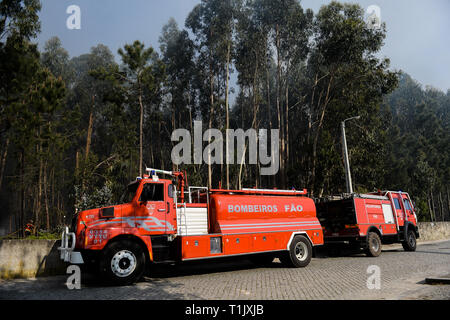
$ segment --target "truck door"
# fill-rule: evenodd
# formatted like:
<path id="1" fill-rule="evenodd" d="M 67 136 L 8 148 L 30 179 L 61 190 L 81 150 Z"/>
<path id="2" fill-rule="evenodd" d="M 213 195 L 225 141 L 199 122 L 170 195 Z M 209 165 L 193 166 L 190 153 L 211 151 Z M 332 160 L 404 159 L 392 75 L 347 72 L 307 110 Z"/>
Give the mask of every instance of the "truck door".
<path id="1" fill-rule="evenodd" d="M 166 212 L 166 232 L 167 234 L 171 234 L 176 233 L 177 227 L 177 220 L 176 209 L 174 205 L 174 197 L 176 197 L 176 190 L 173 185 L 174 184 L 168 184 L 166 188 L 167 195 L 166 196 L 167 211 Z"/>
<path id="2" fill-rule="evenodd" d="M 139 216 L 142 216 L 141 226 L 148 232 L 145 233 L 157 234 L 166 233 L 166 213 L 168 209 L 167 203 L 165 201 L 165 183 L 154 183 L 145 183 L 142 190 L 140 197 L 138 200 L 141 208 Z"/>
<path id="3" fill-rule="evenodd" d="M 396 218 L 397 216 L 398 225 L 403 227 L 405 219 L 405 214 L 403 208 L 402 200 L 399 193 L 392 193 L 392 199 L 394 203 Z"/>
<path id="4" fill-rule="evenodd" d="M 416 224 L 414 212 L 412 206 L 408 197 L 406 194 L 402 194 L 404 209 L 405 207 L 407 218 L 407 220 Z"/>

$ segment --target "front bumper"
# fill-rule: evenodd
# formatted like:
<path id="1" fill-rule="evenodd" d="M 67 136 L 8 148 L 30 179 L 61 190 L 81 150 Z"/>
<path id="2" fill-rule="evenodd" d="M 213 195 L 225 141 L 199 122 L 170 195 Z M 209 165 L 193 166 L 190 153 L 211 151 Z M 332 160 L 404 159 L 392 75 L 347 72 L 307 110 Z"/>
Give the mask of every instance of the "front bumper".
<path id="1" fill-rule="evenodd" d="M 67 227 L 66 227 L 62 234 L 61 243 L 61 247 L 57 248 L 60 252 L 60 259 L 64 261 L 64 262 L 68 262 L 72 264 L 83 264 L 84 262 L 82 256 L 80 252 L 74 251 L 75 249 L 76 240 L 76 236 L 74 232 L 69 232 L 69 228 Z M 70 238 L 71 240 L 70 246 L 69 247 L 69 242 Z"/>

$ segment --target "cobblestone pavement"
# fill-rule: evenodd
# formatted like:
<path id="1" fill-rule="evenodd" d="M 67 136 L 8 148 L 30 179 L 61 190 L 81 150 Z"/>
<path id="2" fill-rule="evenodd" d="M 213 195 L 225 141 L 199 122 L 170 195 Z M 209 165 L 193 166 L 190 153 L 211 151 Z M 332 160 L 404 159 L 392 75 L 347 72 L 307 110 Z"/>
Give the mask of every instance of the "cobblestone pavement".
<path id="1" fill-rule="evenodd" d="M 151 275 L 133 286 L 121 287 L 105 287 L 98 284 L 92 276 L 82 275 L 82 288 L 78 290 L 68 290 L 65 284 L 67 277 L 62 276 L 32 279 L 8 280 L 0 280 L 0 299 L 33 299 L 44 300 L 48 299 L 89 300 L 97 299 L 132 300 L 142 299 L 155 300 L 199 299 L 204 300 L 287 300 L 348 299 L 429 299 L 450 300 L 450 285 L 429 285 L 424 283 L 425 277 L 448 276 L 450 272 L 450 241 L 445 241 L 419 244 L 416 252 L 406 252 L 399 246 L 384 246 L 382 254 L 376 258 L 369 258 L 360 254 L 348 254 L 338 257 L 327 257 L 325 253 L 319 251 L 308 267 L 297 269 L 283 267 L 277 258 L 271 265 L 264 267 L 256 266 L 246 259 L 222 260 L 192 263 L 174 267 L 159 267 L 151 270 Z M 372 273 L 367 273 L 370 265 L 378 265 L 380 273 L 380 289 L 368 289 L 367 282 Z"/>

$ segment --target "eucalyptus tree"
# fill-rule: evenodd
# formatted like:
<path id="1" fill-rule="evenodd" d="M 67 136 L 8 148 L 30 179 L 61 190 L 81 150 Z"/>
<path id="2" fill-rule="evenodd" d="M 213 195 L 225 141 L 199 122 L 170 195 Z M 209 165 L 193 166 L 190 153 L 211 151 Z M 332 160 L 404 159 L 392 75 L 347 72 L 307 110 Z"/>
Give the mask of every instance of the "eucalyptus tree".
<path id="1" fill-rule="evenodd" d="M 268 36 L 268 45 L 273 54 L 276 65 L 276 119 L 281 136 L 280 147 L 280 175 L 282 188 L 287 186 L 287 177 L 286 170 L 289 163 L 289 112 L 290 108 L 289 101 L 289 78 L 293 69 L 306 58 L 309 49 L 308 45 L 310 34 L 310 27 L 313 14 L 311 10 L 304 11 L 299 2 L 295 0 L 281 0 L 277 1 L 263 0 L 255 0 L 251 4 L 255 20 L 260 27 Z"/>
<path id="2" fill-rule="evenodd" d="M 247 126 L 245 116 L 251 115 L 248 125 L 257 131 L 262 120 L 260 106 L 264 99 L 262 98 L 261 89 L 265 75 L 267 60 L 267 56 L 269 51 L 267 27 L 255 19 L 253 1 L 245 1 L 237 12 L 237 16 L 234 57 L 234 62 L 238 76 L 237 83 L 240 88 L 240 98 L 237 105 L 241 110 L 241 127 Z M 254 179 L 252 182 L 256 182 L 257 187 L 261 182 L 259 168 L 255 168 Z M 238 185 L 241 186 L 243 163 L 241 163 L 239 172 Z M 269 112 L 265 114 L 270 121 L 270 105 Z"/>
<path id="3" fill-rule="evenodd" d="M 104 136 L 101 135 L 103 128 L 109 124 L 109 121 L 104 117 L 108 104 L 104 101 L 111 88 L 110 82 L 95 76 L 99 73 L 112 68 L 117 65 L 111 52 L 105 45 L 100 44 L 91 48 L 89 53 L 71 59 L 70 64 L 73 71 L 73 80 L 71 84 L 71 92 L 68 102 L 69 107 L 79 111 L 80 115 L 80 121 L 77 127 L 73 129 L 76 134 L 77 140 L 73 149 L 75 161 L 75 173 L 74 177 L 75 195 L 75 203 L 79 203 L 80 199 L 92 193 L 92 188 L 95 184 L 93 174 L 96 173 L 94 169 L 98 164 L 110 156 L 105 149 Z"/>
<path id="4" fill-rule="evenodd" d="M 163 26 L 161 35 L 159 39 L 161 55 L 161 59 L 165 65 L 166 73 L 165 92 L 167 96 L 166 100 L 169 105 L 168 109 L 170 114 L 170 118 L 172 131 L 179 127 L 189 127 L 193 133 L 194 102 L 195 98 L 193 79 L 196 71 L 194 61 L 194 44 L 186 30 L 180 30 L 175 20 L 171 18 L 166 25 Z M 168 136 L 169 141 L 171 136 Z"/>
<path id="5" fill-rule="evenodd" d="M 139 175 L 142 176 L 143 162 L 144 122 L 144 114 L 145 110 L 144 101 L 146 92 L 155 92 L 156 88 L 159 88 L 161 79 L 163 76 L 163 66 L 152 47 L 146 48 L 144 44 L 137 40 L 132 44 L 126 44 L 124 48 L 120 48 L 118 52 L 122 59 L 124 73 L 126 78 L 125 79 L 129 87 L 129 95 L 128 93 L 129 102 L 133 103 L 134 97 L 137 97 L 140 112 L 139 117 Z"/>
<path id="6" fill-rule="evenodd" d="M 73 78 L 73 70 L 72 70 L 69 58 L 69 53 L 62 46 L 62 44 L 59 38 L 55 36 L 51 38 L 45 43 L 44 50 L 41 55 L 41 61 L 44 66 L 48 68 L 52 74 L 56 77 L 61 77 L 65 83 L 69 85 Z"/>
<path id="7" fill-rule="evenodd" d="M 1 148 L 0 187 L 0 191 L 2 185 L 4 172 L 11 140 L 9 136 L 10 118 L 7 113 L 9 106 L 13 103 L 19 101 L 26 90 L 32 75 L 36 71 L 38 67 L 36 63 L 37 54 L 37 46 L 30 43 L 29 40 L 38 34 L 41 26 L 38 14 L 41 8 L 41 3 L 37 0 L 26 1 L 20 0 L 6 0 L 0 2 L 0 144 Z"/>
<path id="8" fill-rule="evenodd" d="M 33 77 L 39 68 L 37 46 L 30 43 L 30 39 L 34 38 L 40 31 L 41 26 L 38 14 L 41 8 L 40 0 L 5 0 L 0 2 L 0 146 L 1 150 L 0 175 L 0 190 L 2 187 L 8 162 L 17 163 L 17 156 L 24 158 L 25 150 L 14 147 L 15 133 L 14 123 L 15 107 L 24 101 L 31 84 Z M 16 207 L 8 208 L 10 203 L 9 199 L 14 198 L 20 205 L 19 213 L 15 221 L 17 226 L 22 225 L 25 215 L 25 194 L 23 177 L 25 170 L 24 166 L 25 162 L 19 161 L 21 165 L 17 175 L 21 177 L 21 183 L 15 185 L 16 189 L 11 193 L 12 197 L 3 197 L 6 193 L 2 194 L 1 201 L 9 202 L 2 206 L 6 212 L 13 212 Z"/>
<path id="9" fill-rule="evenodd" d="M 204 70 L 200 71 L 201 92 L 209 91 L 209 96 L 208 107 L 206 112 L 208 121 L 208 128 L 212 129 L 215 118 L 217 126 L 223 124 L 223 118 L 220 111 L 225 110 L 225 129 L 229 128 L 229 98 L 230 84 L 229 79 L 232 60 L 234 23 L 236 19 L 236 10 L 239 6 L 240 1 L 232 0 L 212 0 L 210 1 L 202 0 L 200 4 L 193 8 L 186 20 L 186 27 L 191 30 L 195 37 L 195 42 L 197 65 Z M 208 160 L 208 186 L 212 187 L 212 175 L 211 156 L 209 153 Z M 227 166 L 226 182 L 229 187 L 229 171 Z M 206 100 L 200 102 L 206 105 Z M 228 145 L 228 138 L 225 143 Z"/>
<path id="10" fill-rule="evenodd" d="M 332 156 L 328 152 L 332 149 L 335 155 L 339 154 L 339 122 L 356 115 L 361 115 L 361 120 L 354 125 L 355 130 L 349 133 L 350 144 L 356 148 L 350 148 L 350 156 L 355 164 L 352 171 L 363 185 L 374 186 L 379 176 L 377 169 L 381 166 L 373 152 L 381 154 L 383 145 L 383 133 L 381 120 L 378 114 L 383 97 L 392 91 L 397 86 L 397 73 L 389 71 L 389 59 L 379 59 L 377 54 L 382 47 L 386 34 L 385 23 L 378 29 L 369 27 L 364 20 L 364 10 L 358 5 L 333 2 L 322 7 L 315 17 L 314 24 L 313 45 L 309 56 L 306 74 L 310 85 L 306 93 L 307 131 L 306 144 L 308 152 L 308 185 L 314 194 L 322 194 L 326 185 L 334 190 L 341 181 L 323 175 L 333 169 L 322 165 Z"/>

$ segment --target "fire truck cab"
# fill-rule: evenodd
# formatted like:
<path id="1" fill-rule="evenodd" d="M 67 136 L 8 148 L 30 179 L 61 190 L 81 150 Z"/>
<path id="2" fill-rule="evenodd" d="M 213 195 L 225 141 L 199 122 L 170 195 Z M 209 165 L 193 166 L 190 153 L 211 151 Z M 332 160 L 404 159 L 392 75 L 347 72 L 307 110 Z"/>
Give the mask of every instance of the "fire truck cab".
<path id="1" fill-rule="evenodd" d="M 316 200 L 317 214 L 324 230 L 325 246 L 333 251 L 345 245 L 364 249 L 368 256 L 376 257 L 381 254 L 382 244 L 402 243 L 403 247 L 406 251 L 416 251 L 416 239 L 420 237 L 417 225 L 417 218 L 413 204 L 408 193 L 399 191 L 379 191 L 374 193 L 362 194 L 354 193 L 341 196 L 318 199 Z"/>
<path id="2" fill-rule="evenodd" d="M 102 279 L 117 285 L 125 285 L 138 281 L 150 263 L 177 263 L 185 261 L 244 255 L 252 255 L 254 261 L 263 262 L 270 262 L 277 256 L 284 264 L 294 267 L 306 267 L 311 259 L 314 246 L 323 245 L 323 231 L 317 218 L 314 201 L 306 196 L 306 191 L 253 189 L 233 190 L 225 190 L 221 189 L 209 190 L 205 187 L 185 187 L 185 178 L 183 173 L 151 169 L 147 169 L 149 174 L 129 184 L 119 205 L 83 211 L 75 215 L 71 232 L 68 227 L 62 234 L 61 259 L 69 263 L 89 265 L 98 271 Z M 173 179 L 160 179 L 156 173 L 168 175 Z"/>

